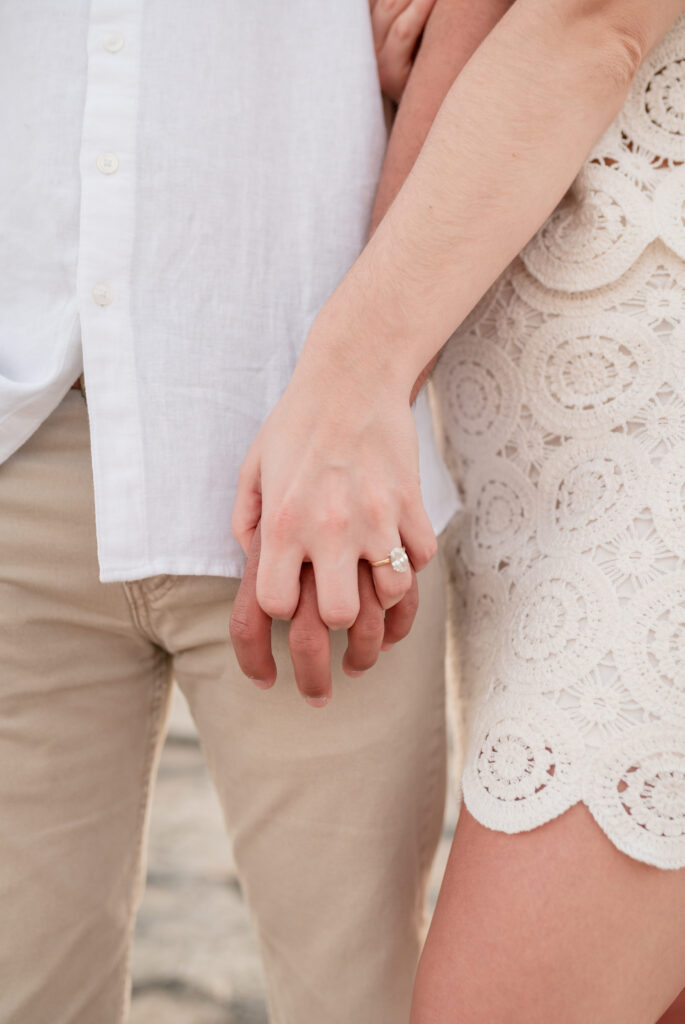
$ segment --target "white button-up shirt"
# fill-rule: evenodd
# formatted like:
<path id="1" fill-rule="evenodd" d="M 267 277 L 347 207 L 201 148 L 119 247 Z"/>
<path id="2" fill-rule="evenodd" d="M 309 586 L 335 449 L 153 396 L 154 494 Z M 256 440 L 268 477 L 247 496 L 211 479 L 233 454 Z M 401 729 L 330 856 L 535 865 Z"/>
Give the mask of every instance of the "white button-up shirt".
<path id="1" fill-rule="evenodd" d="M 0 461 L 17 449 L 52 411 L 83 367 L 88 394 L 101 580 L 129 580 L 159 573 L 239 575 L 244 558 L 229 529 L 239 467 L 255 434 L 285 388 L 314 315 L 363 247 L 386 139 L 366 0 L 24 0 L 0 5 Z M 426 395 L 416 405 L 424 499 L 437 532 L 457 508 L 455 490 L 436 449 Z"/>

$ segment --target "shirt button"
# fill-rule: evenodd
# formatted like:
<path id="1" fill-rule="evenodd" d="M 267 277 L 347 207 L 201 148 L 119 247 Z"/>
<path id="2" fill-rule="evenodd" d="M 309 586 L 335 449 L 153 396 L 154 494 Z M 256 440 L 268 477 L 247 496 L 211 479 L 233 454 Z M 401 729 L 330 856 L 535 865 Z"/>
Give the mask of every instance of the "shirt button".
<path id="1" fill-rule="evenodd" d="M 101 173 L 108 175 L 115 173 L 119 166 L 119 161 L 116 155 L 112 153 L 102 153 L 97 157 L 96 166 Z"/>
<path id="2" fill-rule="evenodd" d="M 105 36 L 103 44 L 105 50 L 111 53 L 117 53 L 123 48 L 125 40 L 122 34 L 115 32 L 111 32 Z"/>
<path id="3" fill-rule="evenodd" d="M 113 293 L 110 287 L 105 283 L 97 283 L 93 288 L 92 292 L 94 300 L 100 307 L 108 306 L 113 300 Z"/>

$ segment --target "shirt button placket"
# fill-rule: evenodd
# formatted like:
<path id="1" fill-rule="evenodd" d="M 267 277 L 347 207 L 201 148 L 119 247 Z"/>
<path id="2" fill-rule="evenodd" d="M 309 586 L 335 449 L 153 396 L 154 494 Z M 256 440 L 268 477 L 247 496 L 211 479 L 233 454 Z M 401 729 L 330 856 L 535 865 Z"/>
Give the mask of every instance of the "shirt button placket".
<path id="1" fill-rule="evenodd" d="M 119 160 L 116 154 L 109 152 L 103 152 L 96 157 L 96 167 L 100 173 L 107 176 L 115 174 L 119 168 Z M 114 296 L 111 287 L 105 282 L 97 282 L 92 289 L 93 299 L 98 306 L 105 307 L 111 304 Z M 124 45 L 124 37 L 120 32 L 112 31 L 104 35 L 103 46 L 108 53 L 115 54 L 121 51 Z"/>
<path id="2" fill-rule="evenodd" d="M 119 166 L 119 161 L 117 156 L 112 153 L 102 153 L 97 157 L 96 164 L 97 167 L 100 172 L 105 175 L 110 175 L 116 172 Z"/>
<path id="3" fill-rule="evenodd" d="M 125 41 L 124 37 L 121 33 L 113 31 L 106 34 L 103 43 L 104 49 L 108 52 L 114 54 L 119 52 L 123 48 Z"/>

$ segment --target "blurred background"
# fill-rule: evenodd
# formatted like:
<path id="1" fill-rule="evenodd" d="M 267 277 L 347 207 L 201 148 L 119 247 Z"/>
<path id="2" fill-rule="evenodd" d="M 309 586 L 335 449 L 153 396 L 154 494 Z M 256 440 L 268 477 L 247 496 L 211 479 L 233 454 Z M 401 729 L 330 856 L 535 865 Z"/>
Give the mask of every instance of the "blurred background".
<path id="1" fill-rule="evenodd" d="M 138 917 L 132 961 L 133 991 L 130 1024 L 267 1024 L 262 975 L 257 946 L 243 900 L 221 814 L 185 700 L 176 687 L 170 724 L 153 799 L 145 896 Z M 457 814 L 452 785 L 441 844 L 433 868 L 430 887 L 430 907 L 434 906 Z"/>

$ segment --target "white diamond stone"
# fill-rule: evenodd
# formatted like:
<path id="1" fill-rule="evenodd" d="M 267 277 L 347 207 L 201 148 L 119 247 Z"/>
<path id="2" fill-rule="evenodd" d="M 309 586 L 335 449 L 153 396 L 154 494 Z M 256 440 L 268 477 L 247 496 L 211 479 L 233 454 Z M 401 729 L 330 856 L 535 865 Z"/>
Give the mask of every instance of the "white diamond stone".
<path id="1" fill-rule="evenodd" d="M 409 568 L 409 559 L 405 549 L 402 547 L 394 547 L 390 553 L 390 563 L 393 570 L 397 572 L 406 572 Z"/>

